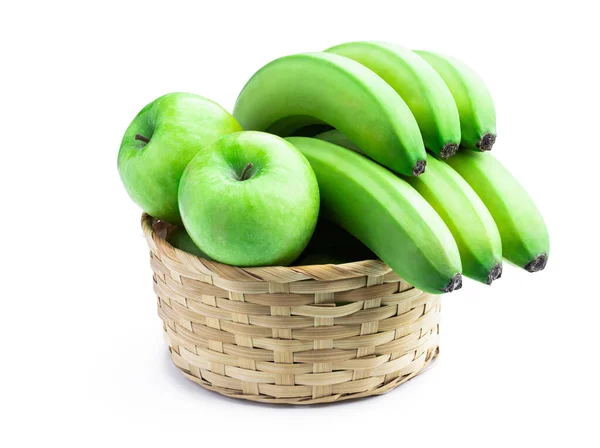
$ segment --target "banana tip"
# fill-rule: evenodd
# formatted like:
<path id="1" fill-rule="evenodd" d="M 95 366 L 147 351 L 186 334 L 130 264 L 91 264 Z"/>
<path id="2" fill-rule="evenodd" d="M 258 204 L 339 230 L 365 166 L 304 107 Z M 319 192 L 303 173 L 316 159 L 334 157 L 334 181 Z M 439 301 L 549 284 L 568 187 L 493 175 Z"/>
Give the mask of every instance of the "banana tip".
<path id="1" fill-rule="evenodd" d="M 525 268 L 528 272 L 535 272 L 540 271 L 544 269 L 547 263 L 547 258 L 548 258 L 546 254 L 543 254 L 539 255 L 526 265 Z"/>
<path id="2" fill-rule="evenodd" d="M 443 291 L 445 293 L 451 292 L 459 289 L 462 288 L 462 275 L 458 272 L 451 280 L 448 284 Z"/>
<path id="3" fill-rule="evenodd" d="M 495 135 L 490 133 L 487 133 L 482 136 L 480 140 L 477 144 L 476 147 L 482 151 L 490 151 L 492 148 L 496 140 L 496 136 Z"/>
<path id="4" fill-rule="evenodd" d="M 412 170 L 412 173 L 415 177 L 420 175 L 424 173 L 425 172 L 426 164 L 426 160 L 419 160 L 415 165 Z"/>
<path id="5" fill-rule="evenodd" d="M 487 284 L 491 285 L 493 281 L 498 279 L 501 278 L 503 269 L 502 264 L 498 263 L 496 263 L 490 271 L 488 275 Z"/>
<path id="6" fill-rule="evenodd" d="M 440 152 L 440 156 L 444 159 L 447 159 L 455 155 L 458 149 L 458 145 L 454 143 L 450 143 L 448 144 L 447 144 L 442 148 Z"/>

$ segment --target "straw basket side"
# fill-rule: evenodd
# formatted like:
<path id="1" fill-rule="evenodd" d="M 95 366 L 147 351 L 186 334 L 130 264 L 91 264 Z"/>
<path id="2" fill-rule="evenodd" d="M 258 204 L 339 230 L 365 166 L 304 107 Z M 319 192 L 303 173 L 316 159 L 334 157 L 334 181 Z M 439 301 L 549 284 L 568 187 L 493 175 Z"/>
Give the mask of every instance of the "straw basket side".
<path id="1" fill-rule="evenodd" d="M 174 248 L 164 239 L 173 227 L 144 214 L 141 224 L 151 252 L 151 264 L 154 274 L 154 288 L 158 298 L 158 309 L 173 362 L 185 376 L 206 388 L 228 396 L 261 402 L 303 404 L 325 403 L 385 393 L 422 372 L 438 354 L 440 296 L 424 293 L 403 281 L 380 260 L 370 260 L 340 265 L 240 268 L 206 260 Z"/>

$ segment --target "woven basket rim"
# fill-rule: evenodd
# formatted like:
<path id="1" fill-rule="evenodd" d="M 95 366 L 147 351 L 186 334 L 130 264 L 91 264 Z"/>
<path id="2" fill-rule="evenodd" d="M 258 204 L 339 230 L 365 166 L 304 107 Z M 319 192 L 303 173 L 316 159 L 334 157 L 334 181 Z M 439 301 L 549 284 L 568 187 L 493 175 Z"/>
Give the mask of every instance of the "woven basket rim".
<path id="1" fill-rule="evenodd" d="M 240 267 L 225 264 L 212 260 L 205 259 L 173 247 L 159 232 L 156 226 L 162 224 L 166 228 L 172 225 L 158 220 L 143 212 L 141 220 L 144 235 L 150 247 L 161 253 L 174 255 L 190 269 L 200 274 L 215 276 L 232 281 L 272 281 L 280 283 L 287 283 L 305 280 L 315 280 L 328 281 L 348 279 L 365 276 L 375 276 L 393 273 L 390 267 L 380 260 L 369 260 L 340 264 L 309 265 L 301 266 L 288 266 Z"/>

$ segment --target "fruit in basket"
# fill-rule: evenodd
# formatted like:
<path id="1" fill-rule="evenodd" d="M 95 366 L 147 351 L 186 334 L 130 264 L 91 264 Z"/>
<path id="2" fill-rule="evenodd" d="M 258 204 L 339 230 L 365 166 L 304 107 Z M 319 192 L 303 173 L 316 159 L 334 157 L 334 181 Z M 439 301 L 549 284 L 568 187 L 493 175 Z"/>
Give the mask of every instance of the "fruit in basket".
<path id="1" fill-rule="evenodd" d="M 199 249 L 217 261 L 238 266 L 287 265 L 298 257 L 307 245 L 315 228 L 319 212 L 319 188 L 314 173 L 305 157 L 288 142 L 279 137 L 262 132 L 244 131 L 225 136 L 197 154 L 184 171 L 179 188 L 179 204 L 185 228 Z"/>
<path id="2" fill-rule="evenodd" d="M 456 243 L 449 230 L 435 210 L 405 181 L 375 162 L 346 148 L 318 139 L 303 137 L 288 137 L 288 141 L 294 144 L 309 160 L 318 180 L 322 205 L 322 215 L 339 225 L 355 236 L 404 279 L 419 289 L 436 294 L 453 291 L 462 285 L 460 257 Z"/>
<path id="3" fill-rule="evenodd" d="M 370 259 L 377 259 L 376 255 L 353 236 L 337 225 L 325 219 L 319 219 L 312 236 L 306 248 L 293 264 L 296 266 L 318 264 L 335 264 L 346 263 Z M 173 247 L 205 259 L 212 260 L 209 256 L 200 250 L 183 227 L 178 227 L 171 231 L 166 239 Z"/>
<path id="4" fill-rule="evenodd" d="M 475 191 L 487 207 L 496 222 L 501 237 L 504 257 L 512 263 L 530 272 L 534 272 L 544 269 L 549 255 L 549 236 L 543 219 L 535 204 L 525 190 L 506 168 L 495 158 L 491 154 L 466 151 L 459 151 L 456 156 L 446 162 L 459 173 Z"/>
<path id="5" fill-rule="evenodd" d="M 261 68 L 247 83 L 239 95 L 234 110 L 234 115 L 244 129 L 266 131 L 284 136 L 309 125 L 326 123 L 340 130 L 359 145 L 373 159 L 390 168 L 407 175 L 419 175 L 425 170 L 425 150 L 417 122 L 405 102 L 386 82 L 370 70 L 353 60 L 332 53 L 305 53 L 280 58 Z"/>
<path id="6" fill-rule="evenodd" d="M 179 180 L 186 166 L 199 150 L 211 144 L 221 136 L 242 130 L 240 126 L 230 113 L 214 102 L 197 95 L 186 93 L 171 93 L 160 97 L 143 108 L 128 127 L 122 141 L 118 157 L 118 169 L 125 187 L 131 198 L 145 211 L 154 217 L 173 223 L 181 223 L 177 199 Z"/>
<path id="7" fill-rule="evenodd" d="M 481 151 L 491 150 L 496 138 L 496 116 L 494 104 L 489 91 L 479 76 L 470 68 L 460 61 L 450 57 L 426 51 L 414 51 L 428 62 L 440 75 L 450 90 L 456 103 L 459 113 L 462 137 L 461 146 L 472 150 Z"/>
<path id="8" fill-rule="evenodd" d="M 325 219 L 319 219 L 314 232 L 306 248 L 291 266 L 299 266 L 348 263 L 366 260 L 374 260 L 378 257 L 358 240 L 341 227 Z M 197 247 L 183 227 L 178 227 L 169 233 L 167 240 L 172 246 L 176 248 L 210 261 L 212 259 Z M 351 302 L 337 302 L 338 307 Z"/>
<path id="9" fill-rule="evenodd" d="M 411 110 L 419 126 L 423 139 L 426 148 L 445 159 L 452 156 L 457 150 L 461 140 L 460 122 L 457 107 L 452 94 L 439 74 L 422 58 L 414 52 L 393 44 L 382 42 L 351 42 L 330 48 L 325 51 L 353 59 L 373 71 L 391 86 L 402 98 Z"/>
<path id="10" fill-rule="evenodd" d="M 178 227 L 171 232 L 168 236 L 166 240 L 174 247 L 181 250 L 186 252 L 197 256 L 203 258 L 210 260 L 210 257 L 200 250 L 183 227 Z"/>
<path id="11" fill-rule="evenodd" d="M 356 238 L 341 227 L 326 219 L 320 218 L 311 239 L 303 253 L 296 260 L 293 265 L 297 266 L 319 264 L 340 264 L 373 259 L 377 259 L 377 256 Z"/>
<path id="12" fill-rule="evenodd" d="M 491 214 L 476 193 L 462 177 L 448 165 L 428 154 L 427 158 L 428 174 L 416 178 L 411 176 L 403 176 L 438 213 L 450 230 L 458 246 L 463 269 L 463 275 L 488 285 L 501 276 L 502 272 L 502 243 L 498 229 Z M 332 130 L 316 137 L 361 152 L 356 146 L 337 130 Z"/>

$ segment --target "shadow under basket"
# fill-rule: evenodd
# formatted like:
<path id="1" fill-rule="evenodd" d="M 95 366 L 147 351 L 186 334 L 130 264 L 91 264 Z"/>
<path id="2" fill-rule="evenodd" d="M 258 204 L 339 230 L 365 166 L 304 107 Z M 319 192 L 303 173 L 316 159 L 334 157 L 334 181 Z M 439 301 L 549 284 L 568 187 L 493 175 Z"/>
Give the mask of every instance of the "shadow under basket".
<path id="1" fill-rule="evenodd" d="M 381 261 L 372 260 L 336 265 L 240 268 L 206 260 L 172 247 L 165 238 L 174 227 L 143 214 L 142 227 L 151 252 L 151 266 L 154 273 L 154 289 L 158 298 L 158 309 L 173 362 L 186 377 L 206 388 L 230 397 L 270 403 L 307 404 L 326 403 L 386 393 L 422 372 L 438 355 L 440 296 L 425 293 L 406 283 Z"/>

